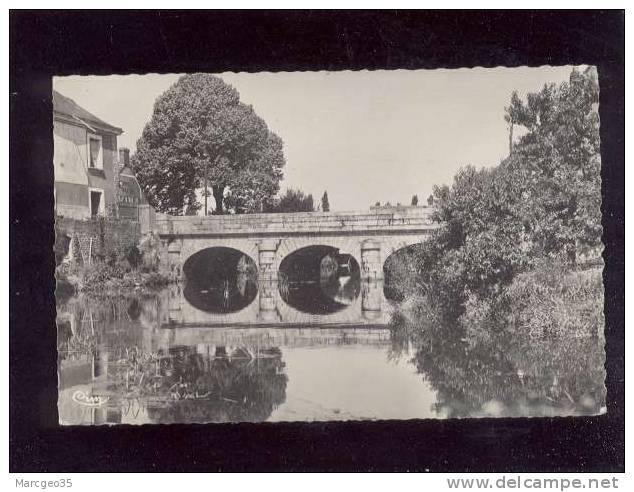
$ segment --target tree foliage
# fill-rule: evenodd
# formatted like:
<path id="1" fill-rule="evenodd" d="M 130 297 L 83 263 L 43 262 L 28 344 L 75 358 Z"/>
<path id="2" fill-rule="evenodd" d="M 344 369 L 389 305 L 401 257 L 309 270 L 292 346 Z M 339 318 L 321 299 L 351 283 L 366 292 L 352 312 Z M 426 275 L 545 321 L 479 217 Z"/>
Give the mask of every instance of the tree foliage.
<path id="1" fill-rule="evenodd" d="M 412 196 L 411 203 L 412 206 L 417 206 L 419 201 L 418 197 L 416 194 Z"/>
<path id="2" fill-rule="evenodd" d="M 323 212 L 328 212 L 330 211 L 330 207 L 329 202 L 327 191 L 324 191 L 324 194 L 322 195 L 321 202 L 321 208 Z"/>
<path id="3" fill-rule="evenodd" d="M 284 164 L 283 145 L 281 139 L 269 130 L 265 122 L 257 116 L 252 107 L 240 102 L 238 92 L 218 77 L 208 74 L 190 74 L 182 77 L 156 100 L 151 120 L 147 123 L 137 144 L 137 151 L 132 160 L 132 166 L 149 201 L 159 211 L 173 214 L 194 213 L 202 207 L 196 192 L 208 185 L 213 192 L 217 214 L 224 211 L 225 195 L 231 196 L 227 201 L 238 212 L 259 211 L 278 191 Z"/>
<path id="4" fill-rule="evenodd" d="M 528 95 L 525 103 L 514 96 L 506 113 L 514 122 L 528 130 L 514 146 L 512 153 L 506 164 L 506 174 L 515 177 L 515 181 L 521 184 L 521 200 L 517 200 L 515 211 L 524 223 L 535 253 L 550 254 L 564 250 L 573 260 L 576 247 L 593 246 L 599 244 L 601 235 L 600 146 L 598 104 L 599 100 L 598 83 L 595 69 L 590 68 L 582 73 L 574 69 L 568 82 L 559 86 L 547 85 L 538 93 Z"/>
<path id="5" fill-rule="evenodd" d="M 314 212 L 314 204 L 312 194 L 305 195 L 301 190 L 292 189 L 288 189 L 285 194 L 278 199 L 271 201 L 266 209 L 267 212 L 275 213 L 296 212 Z"/>
<path id="6" fill-rule="evenodd" d="M 432 239 L 418 249 L 415 262 L 419 291 L 442 308 L 455 309 L 456 304 L 461 305 L 472 295 L 482 298 L 492 297 L 512 281 L 515 275 L 531 268 L 537 258 L 555 258 L 574 263 L 578 252 L 600 246 L 601 232 L 600 157 L 597 78 L 595 70 L 589 69 L 582 73 L 574 69 L 567 83 L 546 85 L 540 92 L 527 95 L 525 101 L 514 93 L 504 118 L 525 133 L 514 142 L 511 154 L 498 166 L 479 170 L 467 165 L 456 174 L 452 186 L 436 186 L 433 193 L 434 219 L 445 224 Z"/>

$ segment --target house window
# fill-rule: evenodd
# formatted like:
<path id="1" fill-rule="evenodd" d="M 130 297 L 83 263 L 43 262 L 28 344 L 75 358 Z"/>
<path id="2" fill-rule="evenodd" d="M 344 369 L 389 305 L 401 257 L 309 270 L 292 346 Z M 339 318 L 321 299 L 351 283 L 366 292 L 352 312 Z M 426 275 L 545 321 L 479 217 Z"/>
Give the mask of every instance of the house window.
<path id="1" fill-rule="evenodd" d="M 105 202 L 103 190 L 90 188 L 89 192 L 90 206 L 90 213 L 91 217 L 97 217 L 95 216 L 105 215 Z"/>
<path id="2" fill-rule="evenodd" d="M 101 136 L 89 134 L 88 137 L 88 164 L 89 168 L 99 169 L 103 169 L 103 159 L 102 140 Z"/>

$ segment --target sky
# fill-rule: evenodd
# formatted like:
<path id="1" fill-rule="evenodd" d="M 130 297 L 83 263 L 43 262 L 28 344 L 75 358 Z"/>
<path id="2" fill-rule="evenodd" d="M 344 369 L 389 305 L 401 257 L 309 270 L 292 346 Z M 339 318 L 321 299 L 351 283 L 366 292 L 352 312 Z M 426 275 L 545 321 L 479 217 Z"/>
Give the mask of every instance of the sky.
<path id="1" fill-rule="evenodd" d="M 520 67 L 516 68 L 493 68 L 377 71 L 221 73 L 220 77 L 239 91 L 242 102 L 253 105 L 255 111 L 284 142 L 286 164 L 281 189 L 296 188 L 312 194 L 317 202 L 326 189 L 332 211 L 366 210 L 377 201 L 408 204 L 415 193 L 423 204 L 435 184 L 451 184 L 456 171 L 464 165 L 487 167 L 497 165 L 508 153 L 508 130 L 503 118 L 504 110 L 514 89 L 522 96 L 537 91 L 546 83 L 559 83 L 568 79 L 572 67 Z M 54 88 L 103 120 L 124 130 L 118 141 L 119 147 L 128 147 L 134 152 L 137 141 L 151 116 L 155 99 L 179 79 L 179 74 L 148 74 L 140 75 L 82 76 L 56 77 L 53 81 Z"/>

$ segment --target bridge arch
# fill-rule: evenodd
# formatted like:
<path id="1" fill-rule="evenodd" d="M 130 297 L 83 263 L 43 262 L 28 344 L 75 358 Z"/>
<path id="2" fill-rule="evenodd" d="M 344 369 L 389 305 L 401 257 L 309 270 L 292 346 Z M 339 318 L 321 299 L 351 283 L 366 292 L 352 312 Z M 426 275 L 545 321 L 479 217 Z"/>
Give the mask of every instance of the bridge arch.
<path id="1" fill-rule="evenodd" d="M 239 311 L 251 304 L 255 300 L 258 289 L 258 267 L 252 258 L 238 249 L 221 246 L 211 246 L 200 250 L 188 257 L 184 263 L 182 269 L 185 282 L 184 295 L 190 304 L 203 311 L 215 313 L 227 313 Z"/>
<path id="2" fill-rule="evenodd" d="M 383 286 L 384 295 L 387 299 L 401 301 L 403 300 L 406 290 L 413 285 L 416 280 L 415 273 L 414 255 L 417 249 L 422 243 L 422 241 L 406 244 L 401 244 L 399 248 L 394 247 L 385 257 L 383 264 L 383 277 L 384 281 Z"/>
<path id="3" fill-rule="evenodd" d="M 385 262 L 394 254 L 402 250 L 407 250 L 417 245 L 423 244 L 427 239 L 425 236 L 411 235 L 413 236 L 394 237 L 386 238 L 382 243 L 382 259 L 383 267 L 385 266 Z"/>
<path id="4" fill-rule="evenodd" d="M 244 256 L 246 262 L 257 267 L 256 259 L 251 256 L 248 252 L 233 246 L 215 245 L 201 248 L 187 256 L 183 263 L 182 271 L 186 279 L 193 273 L 201 268 L 205 268 L 212 261 L 221 259 L 240 262 Z M 220 267 L 226 263 L 218 261 Z"/>
<path id="5" fill-rule="evenodd" d="M 330 248 L 339 252 L 339 254 L 346 254 L 352 256 L 359 266 L 361 265 L 360 246 L 359 241 L 351 237 L 339 236 L 327 237 L 329 236 L 315 237 L 308 236 L 306 237 L 296 237 L 283 239 L 278 247 L 276 255 L 276 269 L 278 270 L 284 260 L 300 250 L 312 247 L 317 248 Z"/>
<path id="6" fill-rule="evenodd" d="M 207 238 L 202 237 L 198 238 L 188 238 L 184 240 L 176 241 L 177 242 L 174 246 L 178 253 L 179 262 L 183 271 L 185 266 L 191 258 L 202 251 L 213 248 L 224 248 L 238 251 L 258 265 L 258 246 L 256 241 L 237 238 Z M 170 246 L 167 250 L 170 251 Z"/>
<path id="7" fill-rule="evenodd" d="M 330 314 L 346 309 L 360 296 L 360 266 L 356 258 L 350 253 L 349 244 L 342 242 L 326 244 L 310 244 L 318 241 L 311 240 L 289 245 L 282 252 L 277 269 L 278 288 L 282 301 L 295 309 L 308 314 Z"/>

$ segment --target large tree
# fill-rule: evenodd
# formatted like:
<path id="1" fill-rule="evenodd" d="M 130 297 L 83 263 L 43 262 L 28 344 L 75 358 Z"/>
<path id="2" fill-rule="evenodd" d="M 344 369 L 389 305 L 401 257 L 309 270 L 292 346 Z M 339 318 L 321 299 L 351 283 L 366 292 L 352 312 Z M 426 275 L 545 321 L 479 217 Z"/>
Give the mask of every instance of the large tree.
<path id="1" fill-rule="evenodd" d="M 283 146 L 282 140 L 272 132 L 269 132 L 268 139 L 264 148 L 256 160 L 250 161 L 242 171 L 233 175 L 230 179 L 228 184 L 230 191 L 224 199 L 227 208 L 231 208 L 236 213 L 251 213 L 262 212 L 275 200 L 275 196 L 279 189 L 279 183 L 282 178 L 282 169 L 284 165 Z"/>
<path id="2" fill-rule="evenodd" d="M 153 113 L 137 144 L 137 152 L 133 157 L 132 164 L 141 185 L 150 201 L 159 211 L 173 214 L 194 213 L 202 207 L 196 192 L 201 190 L 205 203 L 210 188 L 216 203 L 215 213 L 223 213 L 227 193 L 233 197 L 233 202 L 237 202 L 236 211 L 245 212 L 261 210 L 267 201 L 278 192 L 284 161 L 282 140 L 270 131 L 264 121 L 256 115 L 252 107 L 239 102 L 239 92 L 218 77 L 208 74 L 190 74 L 182 77 L 156 100 Z"/>
<path id="3" fill-rule="evenodd" d="M 513 144 L 510 158 L 506 162 L 506 174 L 514 178 L 516 191 L 520 193 L 515 212 L 523 221 L 527 232 L 537 253 L 546 254 L 563 251 L 574 261 L 576 251 L 580 248 L 597 246 L 600 242 L 602 230 L 601 224 L 600 155 L 599 117 L 598 113 L 599 91 L 596 69 L 589 68 L 581 72 L 574 68 L 567 83 L 546 85 L 540 92 L 528 94 L 525 102 L 514 94 L 506 111 L 507 121 L 524 128 L 526 133 Z"/>
<path id="4" fill-rule="evenodd" d="M 532 268 L 534 264 L 545 259 L 556 259 L 575 263 L 578 252 L 601 247 L 600 149 L 598 109 L 598 82 L 593 69 L 583 71 L 573 70 L 568 82 L 547 85 L 538 92 L 528 94 L 524 100 L 514 94 L 506 111 L 506 121 L 523 131 L 513 140 L 511 154 L 497 166 L 478 170 L 469 166 L 463 168 L 456 174 L 452 186 L 435 187 L 432 201 L 436 220 L 445 224 L 416 253 L 413 265 L 417 272 L 417 283 L 422 293 L 442 307 L 454 308 L 456 303 L 462 304 L 471 293 L 483 298 L 493 297 L 512 281 L 517 274 Z"/>

